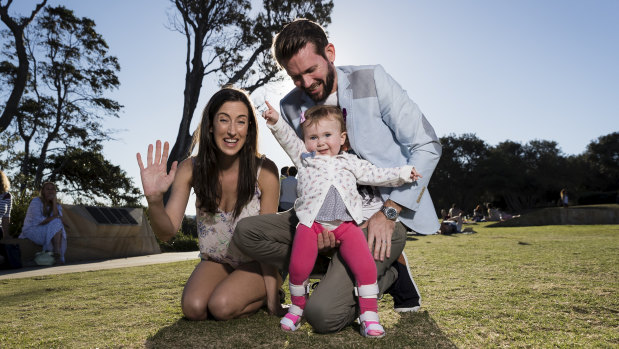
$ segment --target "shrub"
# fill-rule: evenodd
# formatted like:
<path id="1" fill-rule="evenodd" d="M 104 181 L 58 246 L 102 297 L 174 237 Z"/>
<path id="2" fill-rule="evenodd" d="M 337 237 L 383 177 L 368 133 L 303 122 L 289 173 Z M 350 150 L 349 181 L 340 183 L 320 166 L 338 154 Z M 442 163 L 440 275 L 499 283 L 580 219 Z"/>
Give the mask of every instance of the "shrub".
<path id="1" fill-rule="evenodd" d="M 158 240 L 160 247 L 163 252 L 176 252 L 197 251 L 199 250 L 198 239 L 186 234 L 180 231 L 168 242 L 163 242 Z"/>
<path id="2" fill-rule="evenodd" d="M 197 230 L 195 217 L 189 216 L 184 216 L 181 227 L 175 236 L 169 241 L 165 242 L 158 240 L 160 247 L 163 252 L 175 252 L 198 251 L 199 247 L 197 236 Z"/>
<path id="3" fill-rule="evenodd" d="M 17 191 L 12 193 L 12 204 L 10 216 L 10 222 L 9 233 L 11 237 L 18 237 L 21 232 L 28 208 L 31 201 L 34 197 L 34 193 L 30 193 L 26 191 L 17 192 Z"/>

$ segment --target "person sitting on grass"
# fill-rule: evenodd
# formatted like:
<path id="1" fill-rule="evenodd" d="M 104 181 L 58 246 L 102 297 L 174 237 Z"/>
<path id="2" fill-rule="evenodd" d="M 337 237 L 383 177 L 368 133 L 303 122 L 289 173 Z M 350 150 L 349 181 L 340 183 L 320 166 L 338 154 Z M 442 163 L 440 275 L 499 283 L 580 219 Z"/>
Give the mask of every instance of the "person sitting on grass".
<path id="1" fill-rule="evenodd" d="M 481 205 L 477 205 L 474 210 L 473 213 L 472 221 L 475 222 L 480 222 L 484 221 L 484 219 L 483 210 Z"/>
<path id="2" fill-rule="evenodd" d="M 398 168 L 379 168 L 356 156 L 340 151 L 346 140 L 345 124 L 341 109 L 335 106 L 318 105 L 307 110 L 301 120 L 304 139 L 298 138 L 295 132 L 266 101 L 268 109 L 263 114 L 268 126 L 298 169 L 298 192 L 300 196 L 295 202 L 294 207 L 299 220 L 293 242 L 289 268 L 289 277 L 292 305 L 281 321 L 281 329 L 288 331 L 296 330 L 301 320 L 308 292 L 308 279 L 317 258 L 317 236 L 325 229 L 331 230 L 340 244 L 339 250 L 344 260 L 354 275 L 357 284 L 356 293 L 359 297 L 361 333 L 366 337 L 380 338 L 386 334 L 379 322 L 377 302 L 378 287 L 376 266 L 362 231 L 358 226 L 362 221 L 362 200 L 357 190 L 357 184 L 388 186 L 397 186 L 415 181 L 421 177 L 411 165 Z"/>
<path id="3" fill-rule="evenodd" d="M 438 234 L 448 235 L 462 232 L 462 223 L 463 225 L 462 212 L 459 215 L 442 221 L 439 229 Z"/>
<path id="4" fill-rule="evenodd" d="M 62 264 L 65 264 L 65 256 L 67 245 L 66 227 L 68 228 L 62 214 L 62 208 L 58 201 L 56 185 L 51 182 L 46 182 L 42 185 L 39 197 L 36 197 L 30 202 L 19 238 L 32 240 L 35 244 L 42 246 L 43 251 L 53 251 L 54 258 Z"/>

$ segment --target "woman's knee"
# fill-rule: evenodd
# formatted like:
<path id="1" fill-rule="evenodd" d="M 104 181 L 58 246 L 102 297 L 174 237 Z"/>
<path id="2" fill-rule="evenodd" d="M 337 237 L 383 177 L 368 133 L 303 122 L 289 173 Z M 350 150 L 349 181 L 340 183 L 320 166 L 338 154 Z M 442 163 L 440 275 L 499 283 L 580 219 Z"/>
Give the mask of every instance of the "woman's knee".
<path id="1" fill-rule="evenodd" d="M 185 317 L 190 320 L 196 321 L 205 320 L 207 317 L 207 304 L 203 301 L 199 299 L 191 298 L 186 298 L 184 297 L 181 303 L 182 311 Z"/>
<path id="2" fill-rule="evenodd" d="M 226 295 L 214 295 L 209 299 L 208 306 L 208 311 L 215 319 L 220 320 L 230 320 L 236 317 L 237 315 L 242 309 L 238 309 L 238 302 L 236 302 L 230 296 Z"/>

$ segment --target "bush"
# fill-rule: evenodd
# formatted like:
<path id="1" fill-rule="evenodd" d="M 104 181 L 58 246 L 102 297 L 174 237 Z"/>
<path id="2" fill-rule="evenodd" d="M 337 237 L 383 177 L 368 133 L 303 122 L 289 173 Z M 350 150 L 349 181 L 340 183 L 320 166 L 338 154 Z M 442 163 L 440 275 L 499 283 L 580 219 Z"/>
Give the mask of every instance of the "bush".
<path id="1" fill-rule="evenodd" d="M 608 204 L 619 203 L 619 192 L 615 191 L 610 191 L 608 192 L 586 192 L 581 194 L 578 199 L 578 204 L 583 205 L 604 204 Z"/>
<path id="2" fill-rule="evenodd" d="M 185 215 L 183 219 L 181 226 L 181 232 L 185 234 L 193 237 L 196 238 L 198 237 L 197 230 L 197 225 L 195 216 L 189 216 Z"/>
<path id="3" fill-rule="evenodd" d="M 163 252 L 176 252 L 197 251 L 199 250 L 198 239 L 186 234 L 180 231 L 169 241 L 165 242 L 158 240 L 160 247 Z"/>
<path id="4" fill-rule="evenodd" d="M 197 236 L 197 229 L 195 217 L 189 216 L 184 216 L 179 232 L 170 240 L 166 242 L 160 241 L 158 240 L 160 247 L 163 252 L 175 252 L 198 251 L 199 247 Z"/>
<path id="5" fill-rule="evenodd" d="M 25 191 L 20 192 L 15 192 L 11 193 L 12 197 L 12 204 L 10 216 L 10 220 L 9 235 L 12 237 L 18 237 L 21 232 L 28 208 L 31 201 L 35 196 L 33 193 L 29 193 Z"/>

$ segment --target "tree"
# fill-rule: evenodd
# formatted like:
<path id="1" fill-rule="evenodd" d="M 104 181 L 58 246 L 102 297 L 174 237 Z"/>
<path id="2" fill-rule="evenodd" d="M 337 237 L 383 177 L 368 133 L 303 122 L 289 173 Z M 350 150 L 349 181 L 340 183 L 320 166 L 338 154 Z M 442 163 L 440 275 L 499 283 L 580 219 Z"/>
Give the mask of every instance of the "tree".
<path id="1" fill-rule="evenodd" d="M 21 164 L 16 183 L 22 189 L 39 187 L 44 178 L 64 183 L 69 191 L 79 191 L 81 199 L 96 202 L 98 197 L 105 198 L 114 203 L 123 202 L 134 205 L 138 196 L 124 172 L 108 163 L 101 155 L 101 142 L 110 138 L 102 126 L 103 117 L 117 117 L 122 106 L 115 101 L 105 97 L 103 93 L 120 85 L 116 73 L 120 69 L 116 57 L 108 55 L 108 47 L 101 35 L 96 32 L 94 20 L 76 17 L 71 10 L 58 6 L 45 9 L 43 15 L 37 19 L 35 27 L 25 33 L 28 58 L 31 62 L 30 77 L 25 97 L 20 105 L 12 133 L 18 134 L 23 150 L 12 152 L 13 159 Z M 117 189 L 103 188 L 110 183 L 118 184 Z"/>
<path id="2" fill-rule="evenodd" d="M 464 134 L 460 136 L 451 134 L 440 139 L 442 146 L 442 153 L 441 158 L 433 175 L 429 188 L 438 207 L 446 208 L 455 203 L 464 210 L 472 210 L 477 203 L 483 200 L 484 186 L 479 168 L 480 160 L 486 157 L 488 152 L 488 145 L 474 134 Z"/>
<path id="3" fill-rule="evenodd" d="M 108 204 L 112 206 L 125 206 L 136 207 L 140 206 L 139 199 L 141 195 L 140 189 L 133 186 L 132 181 L 120 167 L 109 162 L 101 153 L 100 146 L 92 150 L 86 150 L 75 148 L 71 149 L 69 153 L 63 154 L 55 154 L 50 157 L 50 167 L 63 169 L 54 173 L 48 180 L 62 184 L 63 192 L 75 198 L 76 203 L 91 204 Z M 101 198 L 107 199 L 107 203 L 102 202 Z"/>
<path id="4" fill-rule="evenodd" d="M 12 80 L 13 88 L 4 107 L 0 120 L 0 133 L 6 129 L 17 114 L 18 107 L 26 86 L 28 77 L 29 65 L 24 39 L 24 29 L 30 24 L 37 14 L 45 5 L 48 0 L 43 0 L 41 3 L 37 4 L 35 8 L 31 13 L 29 17 L 22 17 L 18 19 L 11 17 L 8 12 L 9 8 L 13 0 L 7 0 L 6 4 L 0 3 L 0 19 L 9 29 L 12 35 L 18 63 L 17 67 L 9 61 L 0 62 L 0 71 L 5 72 L 13 72 L 14 76 Z"/>
<path id="5" fill-rule="evenodd" d="M 299 16 L 311 19 L 323 25 L 330 23 L 330 14 L 333 7 L 333 0 L 320 0 L 316 1 L 306 0 L 263 0 L 263 8 L 252 16 L 250 0 L 172 0 L 178 14 L 171 18 L 172 27 L 186 37 L 186 69 L 183 110 L 177 137 L 169 156 L 168 169 L 174 161 L 180 161 L 188 157 L 191 140 L 189 128 L 198 100 L 204 77 L 212 74 L 216 76 L 222 85 L 233 84 L 252 92 L 277 78 L 278 68 L 269 53 L 273 36 L 286 24 Z"/>
<path id="6" fill-rule="evenodd" d="M 588 163 L 590 171 L 588 180 L 591 190 L 612 191 L 619 190 L 619 132 L 614 132 L 607 135 L 601 136 L 598 139 L 591 142 L 584 153 L 584 160 Z"/>

